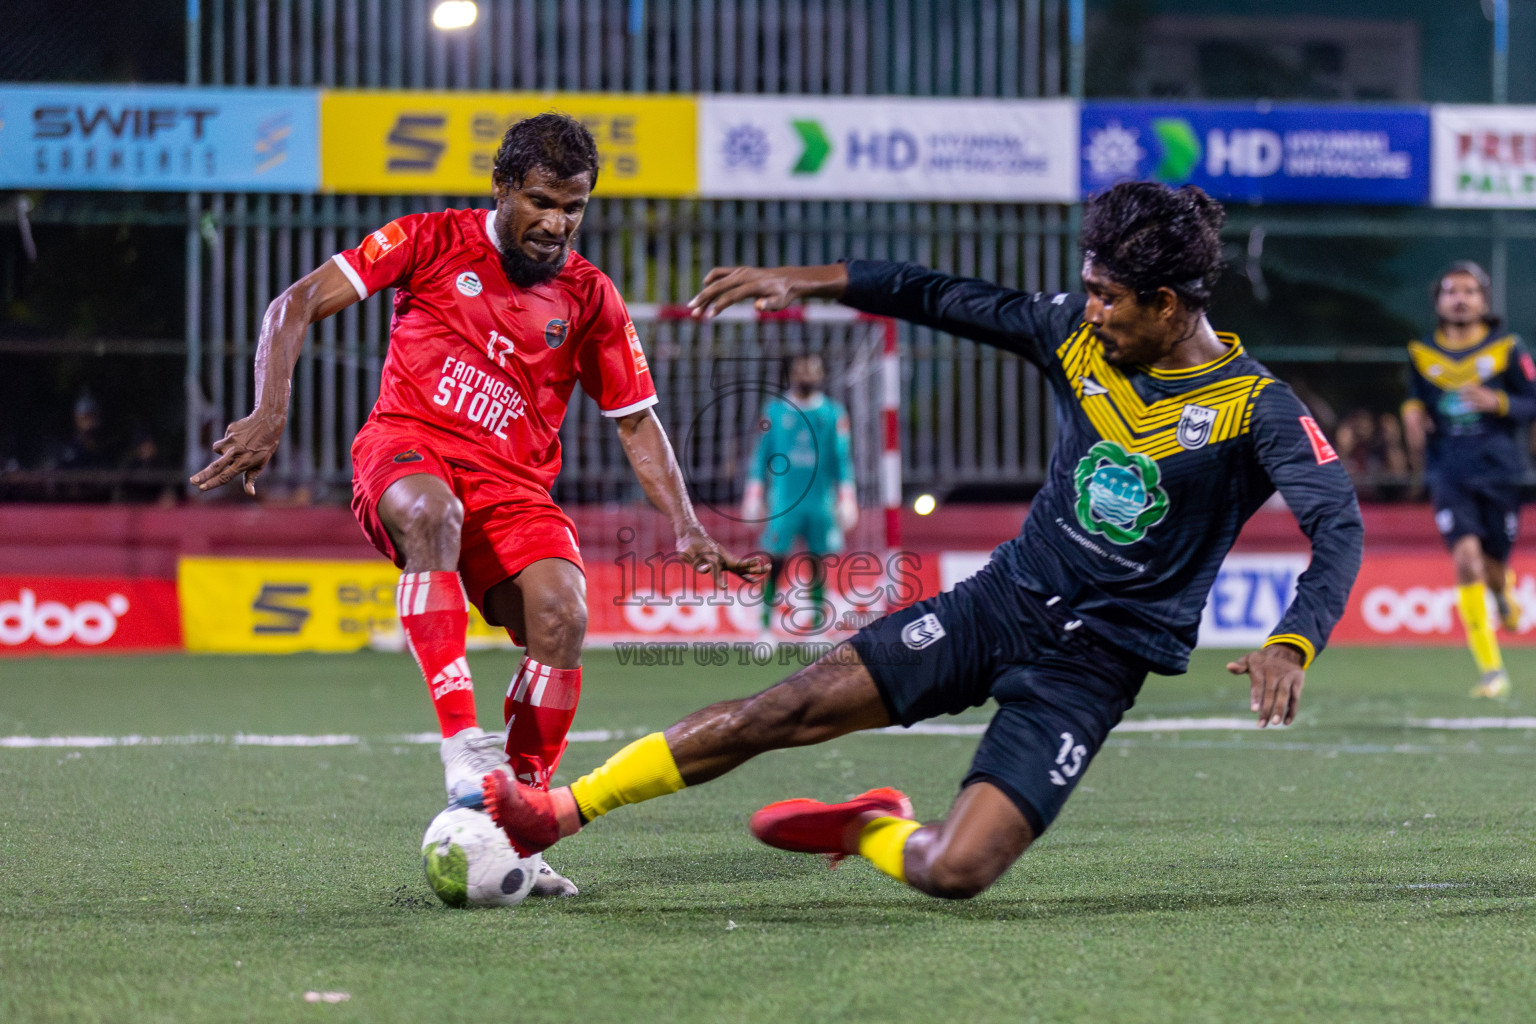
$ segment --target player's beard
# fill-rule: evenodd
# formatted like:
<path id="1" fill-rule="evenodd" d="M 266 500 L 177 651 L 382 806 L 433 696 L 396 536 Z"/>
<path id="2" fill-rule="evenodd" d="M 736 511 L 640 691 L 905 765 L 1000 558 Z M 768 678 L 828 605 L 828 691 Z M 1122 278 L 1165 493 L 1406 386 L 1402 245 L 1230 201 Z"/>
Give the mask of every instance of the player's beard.
<path id="1" fill-rule="evenodd" d="M 512 283 L 521 288 L 528 288 L 553 280 L 563 270 L 571 251 L 569 242 L 560 250 L 557 259 L 548 262 L 532 258 L 518 245 L 507 246 L 500 251 L 500 259 L 505 274 Z"/>

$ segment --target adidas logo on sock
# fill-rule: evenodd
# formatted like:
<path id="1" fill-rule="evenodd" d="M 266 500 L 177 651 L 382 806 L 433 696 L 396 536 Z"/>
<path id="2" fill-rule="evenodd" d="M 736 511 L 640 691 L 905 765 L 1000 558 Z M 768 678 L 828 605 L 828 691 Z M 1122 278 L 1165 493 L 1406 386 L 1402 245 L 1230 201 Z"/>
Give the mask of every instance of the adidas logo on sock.
<path id="1" fill-rule="evenodd" d="M 431 685 L 431 692 L 434 700 L 456 690 L 471 690 L 473 686 L 471 674 L 465 658 L 460 657 L 440 671 L 433 679 Z"/>

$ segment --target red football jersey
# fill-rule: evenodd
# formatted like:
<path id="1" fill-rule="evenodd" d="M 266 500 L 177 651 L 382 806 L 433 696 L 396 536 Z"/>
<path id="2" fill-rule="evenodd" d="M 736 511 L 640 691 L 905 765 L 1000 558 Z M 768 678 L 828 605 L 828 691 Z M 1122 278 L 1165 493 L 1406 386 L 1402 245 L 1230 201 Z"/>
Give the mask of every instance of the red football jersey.
<path id="1" fill-rule="evenodd" d="M 561 458 L 558 432 L 577 380 L 608 417 L 624 416 L 655 404 L 657 397 L 643 350 L 622 298 L 609 278 L 577 253 L 571 253 L 561 273 L 551 281 L 525 290 L 510 283 L 501 267 L 492 211 L 480 209 L 409 215 L 393 221 L 333 259 L 363 298 L 388 286 L 397 288 L 388 354 L 370 422 L 409 423 L 427 428 L 424 440 L 443 455 L 506 471 L 511 477 L 549 491 L 558 472 Z"/>

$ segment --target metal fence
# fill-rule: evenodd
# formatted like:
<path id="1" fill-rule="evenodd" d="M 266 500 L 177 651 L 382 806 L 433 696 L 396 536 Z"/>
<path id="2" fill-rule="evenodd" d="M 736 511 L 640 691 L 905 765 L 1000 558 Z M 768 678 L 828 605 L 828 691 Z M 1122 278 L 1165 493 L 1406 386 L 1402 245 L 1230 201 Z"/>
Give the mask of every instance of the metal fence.
<path id="1" fill-rule="evenodd" d="M 480 21 L 469 35 L 449 36 L 430 28 L 428 0 L 203 0 L 189 50 L 188 80 L 214 85 L 944 95 L 1016 97 L 1067 95 L 1081 78 L 1081 49 L 1070 46 L 1069 0 L 482 0 Z M 704 271 L 715 265 L 829 262 L 845 255 L 906 259 L 1027 289 L 1058 289 L 1073 280 L 1073 212 L 1065 207 L 1011 204 L 713 201 L 598 198 L 589 211 L 578 248 L 611 276 L 631 302 L 677 303 L 691 295 Z M 199 467 L 224 424 L 250 410 L 253 342 L 265 306 L 285 285 L 395 216 L 420 210 L 486 204 L 487 197 L 386 197 L 193 194 L 186 207 L 188 469 Z M 1037 481 L 1042 471 L 1050 402 L 1034 369 L 993 351 L 925 330 L 904 329 L 904 478 L 914 487 L 944 490 L 969 483 Z M 374 398 L 385 346 L 390 296 L 381 294 L 320 325 L 297 370 L 288 436 L 271 474 L 273 483 L 343 492 L 350 478 L 347 445 Z M 583 452 L 566 449 L 572 487 L 597 486 Z"/>

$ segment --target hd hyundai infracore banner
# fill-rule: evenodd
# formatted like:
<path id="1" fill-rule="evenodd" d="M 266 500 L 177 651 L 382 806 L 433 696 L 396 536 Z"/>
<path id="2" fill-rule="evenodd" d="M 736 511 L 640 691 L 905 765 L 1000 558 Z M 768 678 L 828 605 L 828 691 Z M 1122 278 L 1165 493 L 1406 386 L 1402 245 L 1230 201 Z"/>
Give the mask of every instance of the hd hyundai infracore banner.
<path id="1" fill-rule="evenodd" d="M 1337 203 L 1383 205 L 1421 205 L 1428 200 L 1430 175 L 1430 121 L 1425 108 L 1301 106 L 1269 104 L 1109 103 L 1084 103 L 1082 119 L 1081 181 L 1085 195 L 1125 180 L 1157 180 L 1172 184 L 1194 183 L 1221 200 L 1254 203 Z"/>

